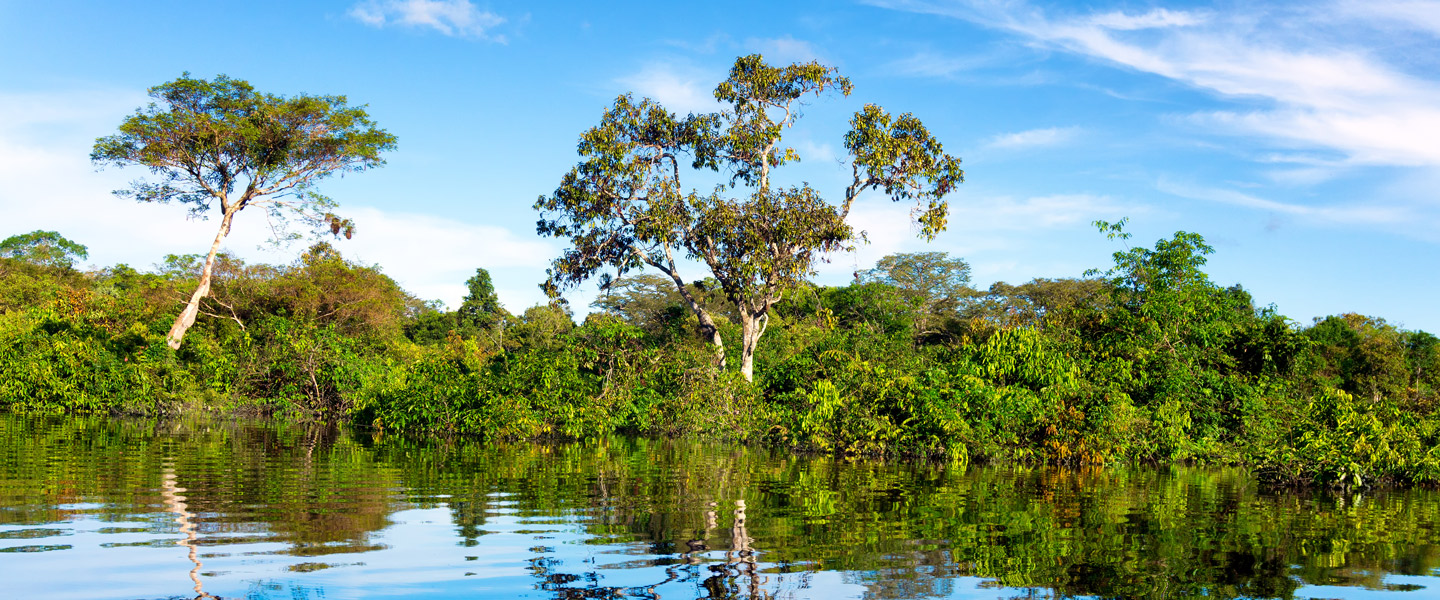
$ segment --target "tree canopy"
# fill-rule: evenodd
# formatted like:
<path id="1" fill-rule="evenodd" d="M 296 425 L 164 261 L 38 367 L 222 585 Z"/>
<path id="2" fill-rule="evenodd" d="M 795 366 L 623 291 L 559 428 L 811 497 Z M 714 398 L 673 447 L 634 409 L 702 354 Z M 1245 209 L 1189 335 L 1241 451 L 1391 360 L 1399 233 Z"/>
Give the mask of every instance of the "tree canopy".
<path id="1" fill-rule="evenodd" d="M 171 348 L 178 348 L 186 330 L 193 324 L 203 298 L 208 295 L 215 254 L 230 231 L 235 214 L 254 205 L 264 209 L 277 241 L 297 237 L 287 226 L 292 220 L 348 239 L 354 232 L 354 223 L 333 213 L 336 203 L 316 190 L 317 182 L 334 174 L 361 171 L 384 164 L 380 153 L 393 149 L 396 137 L 376 127 L 362 106 L 350 106 L 344 96 L 302 94 L 289 98 L 256 91 L 248 82 L 221 75 L 210 81 L 186 75 L 148 90 L 153 101 L 122 121 L 117 134 L 97 139 L 90 158 L 97 166 L 144 166 L 152 175 L 114 193 L 143 202 L 179 202 L 188 206 L 193 216 L 208 217 L 217 206 L 222 220 L 206 260 L 200 283 L 167 336 Z"/>
<path id="2" fill-rule="evenodd" d="M 893 253 L 880 259 L 874 268 L 863 273 L 861 279 L 883 283 L 900 289 L 919 309 L 921 330 L 927 329 L 958 311 L 963 300 L 977 293 L 970 286 L 970 266 L 964 259 L 950 256 L 944 252 Z"/>
<path id="3" fill-rule="evenodd" d="M 497 324 L 502 317 L 502 310 L 488 270 L 477 267 L 476 274 L 466 281 L 468 292 L 457 312 L 462 327 L 471 327 L 482 330 L 487 330 Z"/>
<path id="4" fill-rule="evenodd" d="M 77 259 L 82 260 L 88 258 L 88 248 L 64 237 L 55 231 L 36 230 L 29 233 L 14 235 L 0 242 L 0 257 L 18 260 L 41 266 L 67 269 L 72 267 Z"/>

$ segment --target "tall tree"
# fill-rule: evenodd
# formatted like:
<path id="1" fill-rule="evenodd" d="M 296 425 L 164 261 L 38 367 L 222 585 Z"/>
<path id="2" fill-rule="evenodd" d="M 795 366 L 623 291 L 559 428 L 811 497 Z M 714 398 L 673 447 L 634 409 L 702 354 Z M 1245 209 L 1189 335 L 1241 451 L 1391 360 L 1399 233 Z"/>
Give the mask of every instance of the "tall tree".
<path id="1" fill-rule="evenodd" d="M 726 80 L 718 85 L 713 96 L 727 108 L 717 112 L 679 117 L 652 100 L 623 95 L 603 115 L 599 125 L 582 134 L 578 150 L 583 160 L 564 177 L 553 194 L 541 197 L 534 207 L 542 214 L 536 230 L 542 235 L 567 238 L 572 246 L 553 262 L 543 287 L 553 296 L 598 274 L 602 287 L 631 270 L 653 267 L 669 278 L 697 318 L 700 334 L 715 345 L 718 364 L 724 369 L 724 342 L 713 318 L 688 288 L 677 267 L 684 257 L 703 262 L 734 306 L 742 328 L 741 374 L 753 380 L 753 354 L 768 323 L 770 310 L 783 294 L 804 280 L 824 254 L 847 247 L 857 236 L 846 220 L 855 201 L 866 191 L 876 190 L 895 200 L 915 201 L 914 215 L 927 239 L 944 229 L 949 208 L 944 198 L 963 178 L 959 159 L 946 154 L 920 121 L 908 113 L 895 117 L 873 104 L 855 113 L 843 143 L 850 156 L 853 178 L 836 204 L 805 183 L 785 187 L 772 184 L 772 170 L 800 159 L 796 150 L 781 145 L 782 133 L 796 122 L 803 97 L 852 92 L 851 82 L 817 61 L 777 67 L 766 64 L 759 54 L 737 58 Z M 685 186 L 684 177 L 704 178 L 704 170 L 727 174 L 730 181 L 706 193 Z"/>
<path id="2" fill-rule="evenodd" d="M 68 269 L 72 267 L 76 259 L 84 259 L 88 257 L 87 247 L 70 240 L 53 231 L 37 230 L 29 233 L 11 236 L 0 242 L 0 258 L 9 258 L 43 266 Z"/>
<path id="3" fill-rule="evenodd" d="M 98 165 L 147 167 L 156 180 L 138 180 L 115 194 L 143 202 L 178 202 L 188 205 L 193 216 L 208 217 L 213 207 L 219 209 L 220 225 L 206 258 L 196 290 L 168 333 L 167 344 L 176 349 L 199 312 L 201 300 L 209 294 L 216 253 L 230 232 L 236 214 L 250 207 L 262 207 L 278 240 L 295 238 L 287 226 L 292 219 L 333 235 L 353 236 L 354 223 L 333 213 L 336 203 L 316 190 L 317 181 L 337 173 L 361 171 L 384 164 L 379 153 L 394 149 L 396 137 L 376 127 L 362 106 L 350 106 L 344 96 L 298 95 L 290 98 L 257 92 L 249 83 L 221 75 L 210 81 L 193 78 L 187 73 L 175 80 L 149 89 L 152 102 L 121 122 L 118 134 L 97 139 L 90 158 Z"/>
<path id="4" fill-rule="evenodd" d="M 468 292 L 457 312 L 457 319 L 462 328 L 471 327 L 480 330 L 488 330 L 499 322 L 502 317 L 502 310 L 488 270 L 477 267 L 475 275 L 466 281 Z"/>

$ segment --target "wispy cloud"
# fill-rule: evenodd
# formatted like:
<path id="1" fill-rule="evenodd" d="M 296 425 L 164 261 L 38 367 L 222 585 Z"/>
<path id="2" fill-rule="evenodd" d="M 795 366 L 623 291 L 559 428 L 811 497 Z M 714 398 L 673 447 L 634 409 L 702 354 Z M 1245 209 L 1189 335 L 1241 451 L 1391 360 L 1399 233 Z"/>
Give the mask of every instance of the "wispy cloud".
<path id="1" fill-rule="evenodd" d="M 549 258 L 559 253 L 550 243 L 497 226 L 469 223 L 457 220 L 369 207 L 358 207 L 345 212 L 359 224 L 357 236 L 340 247 L 357 260 L 381 265 L 409 291 L 422 298 L 442 300 L 455 307 L 467 292 L 463 282 L 473 274 L 476 266 L 482 265 L 498 276 L 500 270 L 511 269 L 534 276 L 548 266 Z M 538 287 L 520 285 L 506 277 L 509 293 L 501 297 L 511 309 L 521 309 L 544 300 Z"/>
<path id="2" fill-rule="evenodd" d="M 702 39 L 683 38 L 664 40 L 664 44 L 700 54 L 714 54 L 722 47 L 729 47 L 734 46 L 734 41 L 729 35 L 722 32 L 712 34 Z"/>
<path id="3" fill-rule="evenodd" d="M 953 17 L 1012 32 L 1033 42 L 1174 80 L 1216 94 L 1219 98 L 1244 100 L 1243 108 L 1208 112 L 1194 116 L 1208 125 L 1235 134 L 1262 136 L 1297 148 L 1319 148 L 1339 151 L 1355 164 L 1440 166 L 1440 80 L 1431 73 L 1419 75 L 1405 71 L 1405 57 L 1385 56 L 1382 42 L 1355 36 L 1374 35 L 1375 14 L 1393 15 L 1391 21 L 1410 19 L 1406 27 L 1431 28 L 1440 4 L 1428 2 L 1365 3 L 1365 11 L 1377 6 L 1377 13 L 1348 17 L 1353 22 L 1368 21 L 1373 27 L 1335 27 L 1336 7 L 1324 5 L 1220 17 L 1209 13 L 1160 9 L 1142 13 L 1107 13 L 1058 17 L 1021 2 L 875 0 L 874 5 Z M 1269 103 L 1269 107 L 1254 109 L 1255 99 Z M 1306 21 L 1328 26 L 1305 27 Z M 1427 48 L 1438 50 L 1432 40 Z"/>
<path id="4" fill-rule="evenodd" d="M 448 36 L 465 37 L 503 43 L 507 41 L 504 35 L 495 33 L 494 29 L 505 23 L 506 19 L 492 12 L 480 9 L 468 0 L 367 0 L 352 6 L 348 13 L 353 18 L 372 27 L 382 27 L 394 25 L 423 29 L 432 29 Z"/>
<path id="5" fill-rule="evenodd" d="M 852 210 L 851 222 L 866 233 L 868 243 L 859 245 L 851 252 L 831 254 L 829 262 L 819 266 L 820 273 L 834 277 L 848 273 L 856 267 L 867 268 L 885 255 L 900 252 L 939 250 L 958 256 L 984 255 L 987 259 L 998 260 L 1007 252 L 1034 245 L 1058 232 L 1085 228 L 1095 219 L 1112 219 L 1119 215 L 1136 217 L 1153 214 L 1154 210 L 1148 206 L 1097 194 L 1076 193 L 1025 197 L 1002 195 L 952 200 L 948 230 L 931 244 L 917 237 L 918 229 L 903 204 L 897 204 L 878 194 L 864 194 Z"/>
<path id="6" fill-rule="evenodd" d="M 1134 30 L 1192 26 L 1204 23 L 1207 19 L 1204 15 L 1190 12 L 1178 11 L 1172 11 L 1162 8 L 1143 13 L 1134 15 L 1121 12 L 1113 12 L 1097 15 L 1091 18 L 1090 22 L 1094 25 L 1108 29 L 1125 31 Z"/>
<path id="7" fill-rule="evenodd" d="M 1333 5 L 1333 10 L 1338 14 L 1355 19 L 1382 23 L 1388 26 L 1420 31 L 1435 35 L 1440 35 L 1440 3 L 1433 0 L 1401 0 L 1395 1 L 1373 0 L 1341 0 Z"/>
<path id="8" fill-rule="evenodd" d="M 803 160 L 812 163 L 836 163 L 839 159 L 835 148 L 828 143 L 818 142 L 809 139 L 805 139 L 796 144 L 796 149 Z"/>
<path id="9" fill-rule="evenodd" d="M 730 65 L 729 61 L 720 63 L 711 58 L 691 60 L 682 57 L 688 54 L 712 55 L 717 53 L 717 48 L 747 53 L 760 53 L 771 66 L 822 59 L 819 50 L 811 43 L 788 35 L 776 38 L 751 38 L 738 42 L 723 34 L 715 34 L 700 42 L 675 40 L 664 43 L 688 51 L 674 56 L 649 61 L 638 71 L 614 80 L 622 90 L 655 100 L 668 109 L 681 114 L 712 112 L 723 108 L 714 98 L 713 91 L 717 83 L 724 79 Z"/>
<path id="10" fill-rule="evenodd" d="M 991 138 L 987 144 L 989 148 L 1006 149 L 1026 149 L 1059 146 L 1073 141 L 1081 132 L 1081 128 L 1073 126 L 1071 127 L 1055 127 L 1029 130 L 998 135 Z"/>
<path id="11" fill-rule="evenodd" d="M 993 62 L 989 57 L 981 56 L 951 56 L 928 51 L 923 51 L 893 62 L 889 67 L 889 71 L 903 75 L 919 77 L 949 77 L 962 72 L 990 66 Z"/>
<path id="12" fill-rule="evenodd" d="M 669 110 L 682 114 L 693 112 L 698 113 L 716 111 L 719 106 L 712 93 L 713 86 L 724 76 L 706 72 L 701 69 L 674 63 L 657 63 L 646 66 L 637 73 L 621 78 L 617 81 L 624 89 L 637 95 L 654 99 Z"/>
<path id="13" fill-rule="evenodd" d="M 1108 196 L 1084 193 L 1072 193 L 1019 198 L 1004 196 L 967 201 L 952 206 L 952 221 L 962 228 L 964 223 L 979 223 L 988 228 L 1017 231 L 1082 226 L 1098 218 L 1109 218 L 1115 215 L 1142 215 L 1151 211 L 1144 205 L 1126 202 Z"/>
<path id="14" fill-rule="evenodd" d="M 1415 210 L 1410 206 L 1392 203 L 1363 203 L 1317 206 L 1283 202 L 1233 190 L 1177 181 L 1169 178 L 1161 178 L 1156 186 L 1160 191 L 1184 198 L 1213 202 L 1262 211 L 1278 216 L 1298 218 L 1325 225 L 1347 225 L 1360 224 L 1386 227 L 1396 231 L 1404 231 L 1420 238 L 1434 237 L 1433 228 L 1438 225 L 1433 218 Z"/>
<path id="15" fill-rule="evenodd" d="M 817 48 L 808 41 L 799 40 L 787 35 L 777 38 L 749 38 L 741 45 L 746 51 L 760 53 L 765 57 L 766 61 L 772 64 L 785 64 L 797 62 L 807 62 L 820 60 L 821 55 Z"/>

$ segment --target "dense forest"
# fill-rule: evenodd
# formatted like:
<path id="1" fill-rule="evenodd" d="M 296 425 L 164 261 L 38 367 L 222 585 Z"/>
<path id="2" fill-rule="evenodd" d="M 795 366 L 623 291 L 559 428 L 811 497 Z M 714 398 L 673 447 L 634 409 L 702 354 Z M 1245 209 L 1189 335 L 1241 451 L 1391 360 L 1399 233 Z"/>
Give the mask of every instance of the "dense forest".
<path id="1" fill-rule="evenodd" d="M 346 420 L 392 433 L 467 435 L 498 439 L 579 438 L 624 434 L 722 439 L 843 455 L 882 454 L 946 457 L 950 460 L 1064 463 L 1183 462 L 1242 465 L 1277 483 L 1355 486 L 1440 483 L 1440 340 L 1427 332 L 1403 330 L 1374 317 L 1345 313 L 1302 325 L 1256 303 L 1242 287 L 1216 284 L 1203 270 L 1211 248 L 1192 232 L 1115 252 L 1113 263 L 1080 277 L 973 288 L 965 260 L 934 252 L 890 255 L 845 286 L 801 285 L 775 304 L 756 352 L 753 382 L 740 375 L 737 346 L 723 368 L 690 307 L 668 278 L 642 273 L 613 280 L 580 324 L 563 301 L 510 313 L 497 300 L 487 272 L 478 268 L 463 302 L 455 311 L 412 297 L 375 265 L 356 264 L 326 242 L 309 247 L 288 265 L 250 264 L 221 252 L 197 319 L 178 351 L 168 347 L 165 333 L 202 275 L 202 256 L 170 256 L 146 271 L 125 265 L 79 270 L 85 247 L 54 232 L 37 231 L 0 241 L 0 406 L 16 411 L 151 414 L 203 411 L 272 415 L 290 419 Z M 739 336 L 736 310 L 712 279 L 690 283 L 686 295 L 704 305 L 724 338 Z"/>

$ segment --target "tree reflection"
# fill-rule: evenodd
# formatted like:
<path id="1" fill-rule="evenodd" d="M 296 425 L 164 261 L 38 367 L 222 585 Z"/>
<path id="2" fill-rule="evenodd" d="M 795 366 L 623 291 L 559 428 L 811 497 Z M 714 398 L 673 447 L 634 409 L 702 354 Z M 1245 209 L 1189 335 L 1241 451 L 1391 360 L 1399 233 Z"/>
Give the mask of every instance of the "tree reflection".
<path id="1" fill-rule="evenodd" d="M 1384 589 L 1383 573 L 1431 575 L 1440 563 L 1440 535 L 1430 523 L 1440 522 L 1440 503 L 1433 491 L 1387 492 L 1383 501 L 1355 502 L 1342 496 L 1263 493 L 1239 471 L 1187 469 L 958 469 L 942 464 L 848 461 L 674 443 L 621 441 L 610 444 L 499 447 L 453 446 L 425 459 L 429 480 L 406 479 L 409 485 L 443 494 L 447 483 L 463 477 L 473 489 L 504 490 L 509 508 L 523 514 L 586 513 L 581 526 L 599 542 L 643 545 L 661 557 L 644 564 L 658 572 L 654 583 L 640 588 L 604 587 L 605 570 L 543 561 L 542 588 L 564 598 L 610 593 L 641 595 L 665 589 L 688 589 L 682 597 L 755 598 L 804 596 L 805 583 L 791 573 L 845 571 L 847 581 L 864 587 L 868 598 L 948 597 L 959 577 L 977 577 L 1026 594 L 1061 597 L 1292 598 L 1302 584 L 1342 584 Z M 454 514 L 460 532 L 475 531 L 473 502 Z M 733 510 L 721 512 L 712 498 L 733 498 Z M 421 453 L 397 440 L 392 452 Z M 768 578 L 785 575 L 792 590 Z"/>
<path id="2" fill-rule="evenodd" d="M 958 468 L 953 465 L 807 457 L 726 446 L 628 439 L 570 445 L 467 443 L 455 440 L 409 440 L 314 427 L 202 422 L 141 423 L 73 418 L 38 422 L 0 414 L 0 521 L 11 525 L 63 522 L 70 503 L 106 497 L 93 511 L 123 511 L 124 506 L 162 505 L 179 526 L 190 555 L 196 595 L 205 599 L 200 561 L 206 548 L 263 541 L 284 543 L 279 553 L 301 557 L 370 552 L 397 510 L 445 508 L 459 544 L 480 547 L 521 518 L 557 523 L 576 538 L 534 546 L 525 557 L 534 591 L 556 598 L 797 598 L 829 594 L 823 586 L 842 585 L 873 599 L 947 597 L 979 578 L 999 596 L 1048 597 L 1294 598 L 1303 585 L 1341 585 L 1396 591 L 1391 574 L 1434 576 L 1440 559 L 1440 493 L 1422 490 L 1340 495 L 1264 492 L 1240 471 L 1189 469 Z M 590 563 L 580 559 L 577 548 L 594 550 Z"/>
<path id="3" fill-rule="evenodd" d="M 203 585 L 200 579 L 200 570 L 204 565 L 197 557 L 198 535 L 195 524 L 192 520 L 195 515 L 187 510 L 186 497 L 179 494 L 186 492 L 185 488 L 178 487 L 172 466 L 166 465 L 162 472 L 161 496 L 166 509 L 176 515 L 175 522 L 180 525 L 180 531 L 187 537 L 176 542 L 177 545 L 182 545 L 188 548 L 188 558 L 194 566 L 189 572 L 189 576 L 194 585 L 193 589 L 196 594 L 196 599 L 212 599 L 215 597 L 203 591 Z"/>

